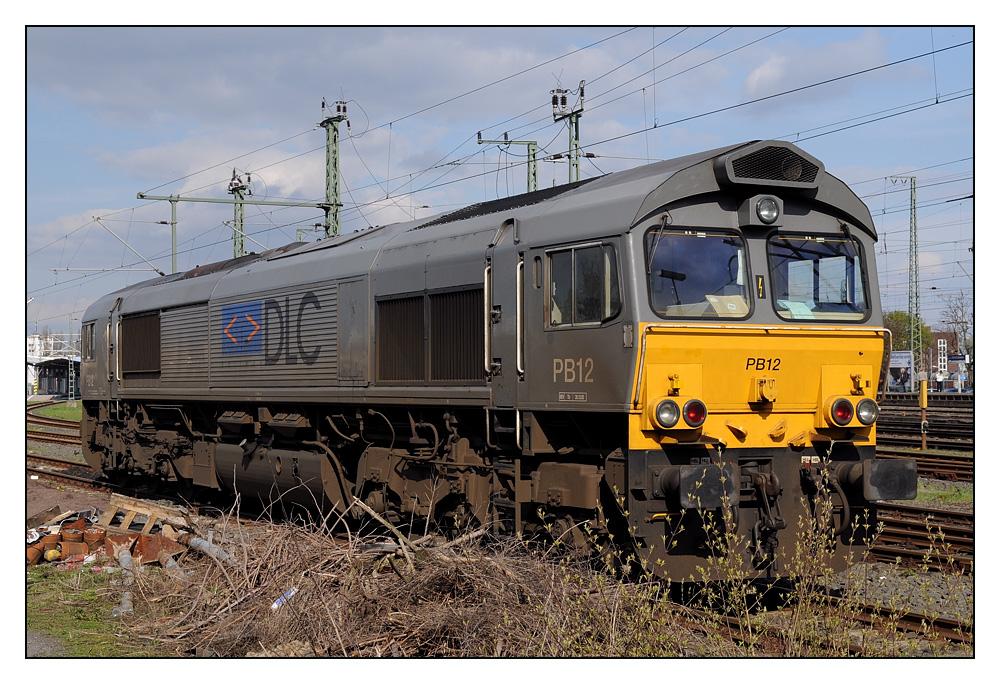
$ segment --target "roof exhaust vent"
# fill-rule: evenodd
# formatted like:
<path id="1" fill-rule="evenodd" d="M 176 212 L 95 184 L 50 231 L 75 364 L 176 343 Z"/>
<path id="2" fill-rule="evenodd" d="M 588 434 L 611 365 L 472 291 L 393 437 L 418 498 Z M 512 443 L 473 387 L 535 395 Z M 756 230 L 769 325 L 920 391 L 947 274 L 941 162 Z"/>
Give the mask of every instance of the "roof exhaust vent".
<path id="1" fill-rule="evenodd" d="M 795 188 L 809 189 L 818 187 L 818 179 L 824 170 L 823 163 L 789 143 L 777 141 L 759 141 L 717 158 L 715 162 L 716 175 L 721 185 L 760 185 Z"/>

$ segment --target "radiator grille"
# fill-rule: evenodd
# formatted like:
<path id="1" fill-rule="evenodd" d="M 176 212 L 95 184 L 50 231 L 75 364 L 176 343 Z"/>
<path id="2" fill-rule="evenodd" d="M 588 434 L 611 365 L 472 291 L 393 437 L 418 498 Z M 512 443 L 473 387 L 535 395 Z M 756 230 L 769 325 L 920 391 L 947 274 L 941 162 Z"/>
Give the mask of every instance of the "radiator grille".
<path id="1" fill-rule="evenodd" d="M 207 303 L 201 304 L 164 311 L 161 317 L 161 379 L 164 387 L 182 385 L 196 387 L 206 382 L 206 370 L 209 366 L 209 311 Z"/>
<path id="2" fill-rule="evenodd" d="M 124 376 L 158 374 L 160 370 L 160 315 L 158 311 L 153 313 L 121 318 L 121 371 Z"/>
<path id="3" fill-rule="evenodd" d="M 471 289 L 436 293 L 420 296 L 382 300 L 377 302 L 377 380 L 383 382 L 412 383 L 466 383 L 483 381 L 484 334 L 483 289 Z"/>
<path id="4" fill-rule="evenodd" d="M 378 343 L 378 380 L 383 381 L 419 381 L 425 379 L 425 353 L 424 298 L 421 296 L 379 301 L 377 305 Z"/>
<path id="5" fill-rule="evenodd" d="M 767 146 L 732 160 L 733 175 L 735 179 L 759 180 L 810 184 L 815 182 L 819 169 L 817 165 L 791 150 L 783 147 Z"/>
<path id="6" fill-rule="evenodd" d="M 483 290 L 469 290 L 431 295 L 429 299 L 430 305 L 430 380 L 477 380 L 483 378 Z"/>

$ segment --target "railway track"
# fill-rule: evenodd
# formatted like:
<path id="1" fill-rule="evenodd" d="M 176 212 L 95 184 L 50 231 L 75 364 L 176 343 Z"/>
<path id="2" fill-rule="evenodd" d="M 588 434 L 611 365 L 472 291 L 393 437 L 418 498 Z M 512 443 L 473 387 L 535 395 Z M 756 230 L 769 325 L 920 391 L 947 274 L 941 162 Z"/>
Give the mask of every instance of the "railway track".
<path id="1" fill-rule="evenodd" d="M 79 434 L 80 426 L 80 421 L 55 418 L 38 414 L 37 412 L 41 409 L 64 403 L 61 401 L 48 401 L 44 402 L 37 402 L 28 404 L 26 408 L 26 421 L 28 425 L 34 425 L 39 427 L 71 430 Z"/>
<path id="2" fill-rule="evenodd" d="M 953 407 L 959 408 L 964 407 L 970 408 L 974 406 L 974 394 L 970 393 L 948 392 L 927 392 L 928 406 L 931 409 Z M 917 408 L 919 404 L 919 393 L 886 392 L 879 400 L 880 407 L 904 407 Z"/>
<path id="3" fill-rule="evenodd" d="M 75 445 L 80 445 L 80 434 L 70 434 L 56 433 L 40 430 L 33 430 L 29 428 L 26 431 L 26 438 L 31 441 L 56 444 Z"/>
<path id="4" fill-rule="evenodd" d="M 971 452 L 967 453 L 961 453 L 937 451 L 923 451 L 911 449 L 893 448 L 880 444 L 877 448 L 878 456 L 886 458 L 912 458 L 916 460 L 919 477 L 934 479 L 965 482 L 972 482 L 974 478 L 974 458 Z"/>
<path id="5" fill-rule="evenodd" d="M 86 464 L 31 454 L 26 454 L 26 473 L 96 490 L 109 491 L 118 491 L 118 487 L 104 479 L 102 474 L 96 473 Z"/>
<path id="6" fill-rule="evenodd" d="M 26 438 L 31 441 L 55 444 L 80 445 L 80 421 L 61 419 L 38 415 L 37 410 L 62 403 L 58 401 L 47 401 L 29 404 L 26 409 Z"/>
<path id="7" fill-rule="evenodd" d="M 908 432 L 880 432 L 877 438 L 879 444 L 894 447 L 907 447 L 915 449 L 919 449 L 923 443 L 920 430 L 916 429 Z M 943 437 L 935 437 L 932 433 L 928 433 L 927 444 L 929 448 L 940 450 L 974 451 L 974 439 L 955 439 Z"/>
<path id="8" fill-rule="evenodd" d="M 890 629 L 900 632 L 914 633 L 958 643 L 972 644 L 974 640 L 973 624 L 939 615 L 929 615 L 917 612 L 894 610 L 875 604 L 863 604 L 860 611 L 851 611 L 854 620 L 885 630 Z M 828 602 L 835 607 L 839 600 L 831 597 Z"/>
<path id="9" fill-rule="evenodd" d="M 940 401 L 930 403 L 925 412 L 916 405 L 903 404 L 897 398 L 882 405 L 877 426 L 877 439 L 880 445 L 898 447 L 920 447 L 925 433 L 927 446 L 931 448 L 970 451 L 974 450 L 974 409 L 971 401 Z"/>
<path id="10" fill-rule="evenodd" d="M 36 410 L 62 403 L 64 403 L 60 400 L 50 400 L 46 401 L 27 402 L 27 412 L 29 415 Z"/>
<path id="11" fill-rule="evenodd" d="M 927 563 L 933 566 L 944 567 L 953 566 L 968 572 L 972 570 L 974 547 L 974 518 L 972 513 L 928 508 L 905 504 L 880 504 L 877 518 L 884 528 L 869 552 L 873 558 L 891 561 L 898 558 L 907 564 L 917 565 Z"/>
<path id="12" fill-rule="evenodd" d="M 79 421 L 68 420 L 28 414 L 27 417 L 27 424 L 45 428 L 57 429 L 74 431 L 79 436 L 80 426 Z"/>

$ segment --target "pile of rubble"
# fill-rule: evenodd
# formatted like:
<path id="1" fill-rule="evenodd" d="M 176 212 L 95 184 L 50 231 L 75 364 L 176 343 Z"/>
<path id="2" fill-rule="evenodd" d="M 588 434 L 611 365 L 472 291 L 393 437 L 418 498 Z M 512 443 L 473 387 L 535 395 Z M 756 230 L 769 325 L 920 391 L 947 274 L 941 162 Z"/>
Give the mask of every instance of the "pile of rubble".
<path id="1" fill-rule="evenodd" d="M 230 564 L 231 560 L 223 549 L 191 532 L 193 527 L 186 511 L 114 495 L 109 507 L 103 511 L 93 508 L 81 511 L 62 512 L 55 507 L 26 521 L 26 565 L 47 564 L 58 570 L 72 570 L 87 566 L 95 571 L 122 572 L 125 589 L 121 604 L 114 612 L 115 616 L 130 614 L 132 610 L 130 588 L 136 569 L 148 564 L 159 564 L 169 575 L 182 582 L 185 575 L 179 563 L 191 549 Z"/>
<path id="2" fill-rule="evenodd" d="M 78 564 L 104 547 L 106 539 L 106 531 L 93 526 L 99 521 L 94 509 L 88 511 L 72 512 L 60 514 L 35 526 L 29 526 L 26 532 L 26 564 L 35 565 L 43 562 L 62 565 L 70 563 Z"/>

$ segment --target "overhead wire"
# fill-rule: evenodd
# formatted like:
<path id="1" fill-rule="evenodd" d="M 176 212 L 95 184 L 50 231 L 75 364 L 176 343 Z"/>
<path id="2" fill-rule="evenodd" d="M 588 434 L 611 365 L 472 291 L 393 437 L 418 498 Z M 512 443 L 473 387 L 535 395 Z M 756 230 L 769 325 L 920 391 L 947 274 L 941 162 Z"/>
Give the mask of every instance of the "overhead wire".
<path id="1" fill-rule="evenodd" d="M 588 84 L 592 85 L 597 82 L 631 63 L 652 52 L 658 47 L 662 46 L 677 36 L 686 31 L 691 27 L 685 27 L 675 33 L 632 58 L 626 61 L 612 69 L 594 78 L 588 80 Z"/>
<path id="2" fill-rule="evenodd" d="M 175 179 L 147 189 L 143 194 L 146 194 L 163 187 L 182 181 L 210 170 L 223 166 L 227 166 L 238 160 L 270 148 L 284 143 L 306 134 L 310 133 L 315 130 L 315 127 L 269 144 L 251 151 L 205 168 L 185 175 Z"/>
<path id="3" fill-rule="evenodd" d="M 937 99 L 933 102 L 918 106 L 899 112 L 843 127 L 810 136 L 796 139 L 799 141 L 805 141 L 846 130 L 878 121 L 884 120 L 905 114 L 917 111 L 967 97 L 972 97 L 972 92 L 965 94 L 956 96 L 945 100 Z"/>
<path id="4" fill-rule="evenodd" d="M 452 97 L 393 120 L 375 128 L 381 128 L 413 117 L 462 98 L 542 67 L 616 38 L 632 31 L 639 27 L 632 27 L 554 58 L 545 61 L 528 68 Z"/>
<path id="5" fill-rule="evenodd" d="M 383 124 L 374 128 L 381 128 L 396 122 L 401 121 L 416 115 L 422 113 L 451 102 L 489 87 L 505 81 L 533 70 L 545 65 L 553 62 L 594 46 L 615 38 L 629 32 L 635 28 L 634 26 L 633 28 L 625 30 L 608 37 L 572 51 L 558 57 L 556 57 L 546 61 L 497 80 L 485 85 L 447 99 L 430 106 L 423 108 L 405 116 L 394 119 L 386 124 Z M 933 50 L 932 53 L 925 53 L 913 57 L 907 58 L 869 69 L 856 72 L 805 86 L 787 91 L 760 98 L 747 102 L 716 110 L 678 120 L 665 125 L 670 125 L 684 121 L 688 121 L 694 118 L 698 118 L 723 111 L 744 106 L 782 95 L 788 94 L 794 92 L 821 85 L 852 76 L 882 68 L 895 65 L 932 54 L 945 51 L 971 43 L 973 41 L 967 41 L 967 42 L 937 50 Z M 221 166 L 230 164 L 234 161 L 282 143 L 300 136 L 315 129 L 310 129 L 310 131 L 305 131 L 268 145 L 262 147 L 255 150 L 214 165 L 200 171 L 191 173 L 174 180 L 155 186 L 149 190 L 147 192 L 193 176 L 204 171 Z M 708 60 L 692 67 L 685 71 L 685 72 L 703 65 L 744 48 L 748 46 L 777 34 L 787 29 L 789 27 L 785 27 L 775 32 L 761 38 L 755 40 L 726 52 L 713 58 L 712 60 Z M 620 139 L 634 135 L 640 132 L 648 132 L 648 131 L 659 127 L 659 125 L 655 123 L 652 127 L 644 127 L 643 131 L 638 131 L 613 138 L 589 144 L 591 146 Z M 273 163 L 261 168 L 267 168 L 271 166 L 274 166 L 319 150 L 324 149 L 323 147 L 318 147 L 311 150 L 306 151 L 302 153 Z M 653 85 L 655 85 L 674 77 L 680 74 L 675 74 L 658 81 Z M 593 80 L 597 80 L 615 71 L 618 67 L 616 69 L 609 71 Z M 669 60 L 663 64 L 659 65 L 660 69 L 667 63 L 673 60 Z M 603 95 L 611 92 L 610 90 L 597 96 L 598 98 Z M 709 40 L 716 37 L 722 33 L 720 33 L 707 40 Z M 664 41 L 661 41 L 660 45 L 670 39 L 669 38 Z M 375 180 L 374 174 L 369 171 L 369 172 Z M 649 52 L 649 49 L 639 55 Z M 670 38 L 672 38 L 679 34 L 675 34 Z M 427 186 L 431 188 L 435 186 Z M 366 131 L 372 129 L 366 129 Z M 708 41 L 703 41 L 703 43 Z"/>
<path id="6" fill-rule="evenodd" d="M 529 72 L 616 38 L 638 28 L 632 27 L 619 32 L 558 56 L 460 94 L 438 102 L 378 126 L 366 128 L 365 132 L 386 127 L 421 114 Z M 226 166 L 240 159 L 312 132 L 316 128 L 312 128 L 281 140 L 202 169 L 150 188 L 145 193 L 164 187 L 215 168 Z M 316 151 L 324 149 L 324 147 L 317 147 L 294 156 L 286 158 L 262 168 L 276 165 Z"/>
<path id="7" fill-rule="evenodd" d="M 693 48 L 685 51 L 676 56 L 671 58 L 649 70 L 623 83 L 595 96 L 591 95 L 591 101 L 599 99 L 610 92 L 624 85 L 655 71 L 656 68 L 661 68 L 694 50 L 695 48 L 700 47 L 731 29 L 726 29 L 703 41 Z M 714 58 L 693 67 L 692 69 L 707 63 L 714 61 L 731 53 L 765 39 L 782 31 L 778 31 L 762 38 L 756 40 L 722 54 Z M 543 104 L 518 116 L 495 125 L 484 128 L 484 130 L 495 130 L 497 127 L 535 111 L 546 108 L 546 104 Z M 528 126 L 535 126 L 547 121 L 547 117 L 543 117 L 511 129 L 515 133 Z M 588 83 L 592 84 L 619 69 L 621 67 L 617 67 L 594 78 L 589 79 Z M 659 47 L 684 31 L 679 31 L 653 47 Z M 611 101 L 613 102 L 633 94 L 640 92 L 641 89 L 624 95 Z M 636 57 L 628 61 L 632 61 L 651 51 L 647 50 Z M 525 135 L 530 135 L 537 131 L 538 129 L 526 132 Z M 599 104 L 590 108 L 595 109 L 604 106 Z M 672 77 L 663 80 L 669 80 Z M 547 125 L 551 125 L 550 121 Z"/>
<path id="8" fill-rule="evenodd" d="M 466 92 L 441 101 L 433 105 L 429 106 L 407 115 L 394 119 L 386 124 L 374 127 L 375 129 L 384 127 L 438 107 L 461 98 L 510 79 L 569 56 L 576 53 L 590 48 L 618 37 L 632 31 L 636 27 L 633 27 L 599 40 L 577 49 L 538 64 L 487 84 Z M 252 151 L 232 158 L 205 168 L 200 171 L 194 172 L 185 175 L 173 180 L 153 187 L 146 191 L 147 193 L 160 188 L 171 184 L 197 175 L 211 169 L 226 166 L 240 159 L 299 137 L 314 130 L 315 128 L 308 131 L 304 131 L 267 145 L 263 146 Z M 283 159 L 259 168 L 257 172 L 263 169 L 278 165 L 311 153 L 324 149 L 323 145 Z M 383 187 L 377 179 L 364 162 L 359 153 L 359 157 L 373 179 L 379 187 Z M 592 82 L 599 80 L 620 68 L 619 66 L 593 79 Z M 221 181 L 217 181 L 213 183 L 188 192 L 192 192 L 217 185 Z M 662 45 L 680 33 L 679 31 L 663 41 L 659 42 L 656 47 Z M 748 45 L 757 42 L 775 34 L 773 33 L 768 36 L 758 39 L 747 44 Z M 633 61 L 642 55 L 648 53 L 648 49 L 636 57 L 628 61 Z M 456 150 L 469 141 L 471 137 L 454 149 Z M 392 194 L 386 186 L 387 197 Z M 373 130 L 370 125 L 363 131 Z M 721 55 L 720 57 L 735 51 L 735 49 Z M 449 174 L 442 174 L 439 179 L 445 176 Z M 741 49 L 747 45 L 744 45 L 737 49 Z M 673 60 L 668 60 L 665 64 Z M 365 113 L 367 121 L 367 113 Z M 419 178 L 422 173 L 417 176 Z M 365 112 L 362 106 L 362 111 Z M 717 36 L 722 34 L 715 34 Z"/>
<path id="9" fill-rule="evenodd" d="M 698 114 L 682 117 L 653 128 L 664 127 L 687 122 L 724 112 L 738 109 L 795 93 L 802 92 L 814 88 L 905 63 L 927 56 L 931 53 L 924 53 L 872 67 L 830 78 L 810 84 L 789 89 L 750 100 L 719 108 Z M 590 147 L 631 137 L 643 133 L 645 129 L 642 129 L 604 139 L 598 142 L 589 144 Z M 944 48 L 940 48 L 939 53 L 971 44 L 971 40 Z"/>
<path id="10" fill-rule="evenodd" d="M 929 54 L 934 54 L 966 45 L 970 44 L 973 41 L 968 41 L 966 42 L 932 51 L 931 53 L 925 53 L 911 57 L 899 60 L 882 65 L 844 75 L 834 78 L 829 79 L 797 88 L 788 90 L 763 97 L 747 102 L 739 103 L 734 105 L 687 117 L 665 124 L 655 124 L 651 127 L 647 126 L 641 131 L 636 131 L 619 136 L 614 137 L 594 143 L 590 143 L 587 147 L 592 147 L 600 144 L 604 144 L 610 142 L 631 136 L 641 132 L 646 132 L 658 128 L 706 116 L 754 104 L 766 100 L 804 90 L 833 82 L 839 80 L 866 73 L 879 69 L 885 68 L 923 57 L 927 56 Z M 511 75 L 480 87 L 442 101 L 434 105 L 429 106 L 412 113 L 405 116 L 394 119 L 392 121 L 375 128 L 380 128 L 425 112 L 442 105 L 447 104 L 467 95 L 469 95 L 501 82 L 505 81 L 544 65 L 551 63 L 566 56 L 570 55 L 598 44 L 607 40 L 609 40 L 634 30 L 634 26 L 633 29 L 628 29 L 590 45 L 578 49 L 561 56 L 534 66 Z M 148 192 L 191 177 L 208 170 L 232 163 L 234 161 L 246 157 L 255 153 L 283 143 L 310 132 L 316 129 L 310 129 L 310 131 L 305 131 L 268 145 L 262 147 L 247 153 L 238 156 L 224 162 L 221 162 L 200 171 L 191 173 L 174 180 L 152 187 Z M 417 189 L 420 191 L 437 188 L 475 178 L 483 174 L 478 174 L 468 175 L 463 178 L 444 182 L 438 182 L 452 173 L 458 166 L 458 164 L 447 164 L 443 166 L 449 167 L 443 173 L 426 185 Z M 55 244 L 61 240 L 66 240 L 71 235 L 85 228 L 92 227 L 93 225 L 93 220 L 87 223 L 78 227 L 66 235 L 28 253 L 28 255 L 33 255 L 46 248 Z M 324 148 L 322 147 L 317 147 L 317 148 L 272 163 L 260 168 L 268 168 L 311 153 Z M 592 83 L 616 71 L 624 66 L 625 64 L 623 64 L 590 81 Z M 440 166 L 435 165 L 425 169 L 418 174 L 418 178 L 422 175 L 435 168 L 440 168 Z M 450 154 L 452 154 L 466 144 L 471 138 L 471 136 L 457 146 Z M 745 45 L 738 48 L 736 48 L 716 57 L 709 61 L 720 58 L 726 54 L 730 54 L 733 52 L 746 46 Z M 626 62 L 626 64 L 635 60 L 652 50 L 653 49 L 647 50 Z M 382 185 L 369 169 L 369 173 L 381 189 Z M 360 208 L 363 205 L 355 202 L 355 206 L 359 214 L 363 215 Z M 560 127 L 560 131 L 555 135 L 550 143 L 555 141 L 562 132 L 563 127 Z M 675 74 L 655 82 L 660 83 L 676 76 L 678 74 Z M 599 95 L 598 98 L 620 87 L 620 85 Z M 113 212 L 108 216 L 130 210 L 128 209 L 124 209 L 117 212 Z M 473 153 L 464 158 L 466 161 L 476 154 Z M 594 106 L 602 106 L 605 104 L 609 104 L 611 102 L 605 102 Z M 752 42 L 758 42 L 769 36 L 764 36 L 766 37 L 758 39 Z M 659 43 L 655 47 L 663 44 L 669 38 Z M 389 189 L 388 183 L 389 179 L 387 178 L 386 184 L 386 189 Z M 349 194 L 352 198 L 352 202 L 355 199 L 348 189 Z M 830 131 L 821 135 L 825 135 L 837 131 Z M 940 165 L 936 165 L 923 168 L 933 168 Z M 387 195 L 388 199 L 392 199 L 388 195 L 391 194 L 391 190 Z M 947 162 L 941 165 L 944 165 L 956 162 Z M 369 203 L 363 206 L 370 206 L 371 203 Z M 596 164 L 593 165 L 600 171 Z M 873 121 L 867 121 L 864 123 L 870 123 Z M 679 34 L 679 31 L 678 34 L 674 34 L 671 38 Z M 709 63 L 707 61 L 700 64 L 703 64 Z M 615 101 L 621 98 L 615 98 Z M 961 162 L 966 160 L 957 160 Z M 856 124 L 860 126 L 864 124 Z M 882 110 L 885 111 L 892 111 L 890 110 Z M 907 112 L 899 112 L 902 113 L 909 113 Z M 844 130 L 848 127 L 839 130 Z M 860 181 L 863 182 L 870 182 L 868 181 Z M 752 44 L 751 42 L 746 45 Z M 787 30 L 787 28 L 781 30 Z M 946 102 L 951 100 L 945 100 Z"/>
<path id="11" fill-rule="evenodd" d="M 856 71 L 762 97 L 675 120 L 665 124 L 656 123 L 652 126 L 644 126 L 641 130 L 635 131 L 588 144 L 587 147 L 594 147 L 598 145 L 619 140 L 662 127 L 672 125 L 755 104 L 778 97 L 806 90 L 904 63 L 925 57 L 933 53 L 923 53 L 917 55 Z M 787 27 L 734 49 L 692 67 L 680 73 L 684 73 L 714 60 L 777 34 L 787 29 Z M 972 40 L 936 50 L 934 52 L 943 52 L 971 44 Z M 920 107 L 895 114 L 870 120 L 864 123 L 871 123 L 914 111 Z M 861 125 L 850 126 L 810 137 L 818 137 Z M 614 99 L 612 102 L 641 91 L 637 90 Z M 655 82 L 661 83 L 680 74 L 674 74 Z M 942 104 L 968 95 L 960 96 L 935 103 Z M 592 108 L 596 108 L 611 103 L 606 102 Z"/>
<path id="12" fill-rule="evenodd" d="M 863 115 L 842 120 L 834 123 L 803 130 L 796 133 L 784 134 L 775 136 L 776 139 L 789 139 L 793 138 L 798 139 L 802 134 L 824 129 L 828 127 L 862 119 L 869 117 L 923 104 L 929 103 L 934 101 L 925 98 L 921 100 Z M 947 95 L 954 95 L 972 89 L 965 89 Z"/>
<path id="13" fill-rule="evenodd" d="M 654 87 L 660 84 L 730 55 L 788 30 L 791 27 L 785 27 L 771 33 L 743 44 L 685 69 L 658 80 L 654 79 L 647 87 Z M 725 33 L 731 29 L 726 29 L 690 49 L 619 85 L 609 90 L 592 97 L 592 99 L 599 99 L 616 89 L 650 74 L 683 56 L 702 46 Z M 606 102 L 595 105 L 590 109 L 596 109 L 613 103 L 630 96 L 640 93 L 642 89 L 637 89 L 618 96 Z M 650 129 L 658 128 L 656 121 Z"/>
<path id="14" fill-rule="evenodd" d="M 515 117 L 511 118 L 503 121 L 497 124 L 485 127 L 483 130 L 495 130 L 504 124 L 526 115 L 532 112 L 541 109 L 543 109 L 547 106 L 543 104 Z M 739 47 L 729 51 L 720 56 L 707 61 L 702 64 L 707 63 L 715 60 L 722 56 L 728 55 L 737 50 L 752 44 L 776 34 L 782 31 L 778 31 L 758 39 Z M 547 118 L 541 118 L 534 121 L 512 129 L 511 128 L 512 132 L 517 133 L 520 129 L 530 125 L 538 124 L 547 121 Z M 590 80 L 590 84 L 591 83 L 598 81 L 608 75 L 616 71 L 624 65 L 620 65 L 604 73 Z M 554 142 L 563 131 L 568 123 L 563 121 L 554 137 L 552 139 L 549 144 L 550 145 Z M 659 47 L 678 35 L 684 31 L 682 30 L 665 39 L 653 47 Z M 715 35 L 710 38 L 703 41 L 694 47 L 699 47 L 729 30 L 727 29 Z M 678 57 L 682 56 L 688 53 L 695 48 L 690 49 L 692 50 L 688 50 L 675 57 L 670 59 L 661 64 L 660 68 L 673 61 Z M 629 63 L 650 52 L 653 48 L 649 49 L 651 50 L 646 50 L 626 62 Z M 548 122 L 542 129 L 536 129 L 532 131 L 527 132 L 526 135 L 530 136 L 534 133 L 544 129 L 552 125 L 552 122 Z M 471 135 L 469 139 L 468 137 L 459 147 L 463 146 L 467 142 L 471 139 Z M 546 150 L 547 146 L 539 146 L 542 151 Z M 426 186 L 421 189 L 427 189 L 430 187 L 436 187 L 434 186 Z M 595 168 L 598 168 L 596 164 L 594 164 Z M 523 137 L 519 135 L 515 137 Z M 564 151 L 559 153 L 565 153 Z"/>
<path id="15" fill-rule="evenodd" d="M 919 168 L 902 171 L 892 175 L 901 176 L 907 176 L 916 174 L 917 172 L 965 162 L 974 160 L 974 157 L 965 157 L 959 159 Z M 873 182 L 881 182 L 885 180 L 886 176 L 882 176 L 861 181 L 848 182 L 852 186 L 856 186 Z"/>

